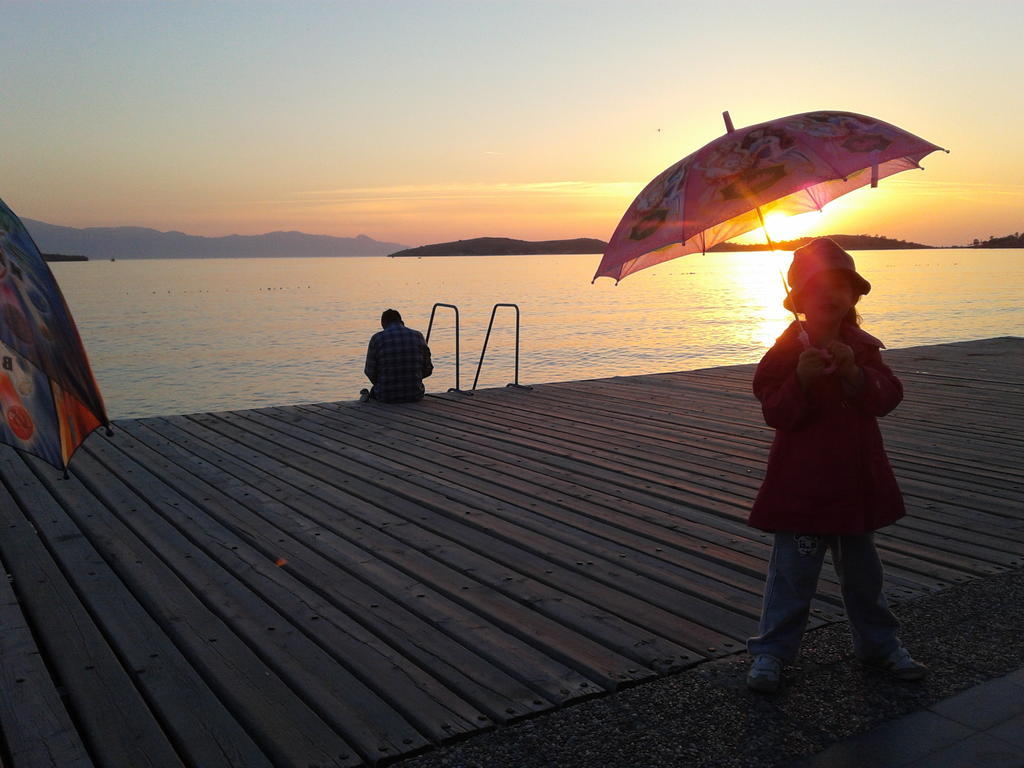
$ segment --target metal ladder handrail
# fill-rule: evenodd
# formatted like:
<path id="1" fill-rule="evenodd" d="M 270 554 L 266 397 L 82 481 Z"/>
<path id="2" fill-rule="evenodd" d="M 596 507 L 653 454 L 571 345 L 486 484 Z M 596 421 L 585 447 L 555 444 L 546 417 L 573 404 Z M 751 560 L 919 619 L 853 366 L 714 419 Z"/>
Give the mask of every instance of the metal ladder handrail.
<path id="1" fill-rule="evenodd" d="M 454 388 L 449 388 L 447 392 L 455 392 L 468 395 L 473 393 L 461 390 L 460 385 L 460 321 L 459 310 L 456 305 L 438 302 L 434 304 L 432 308 L 425 341 L 429 346 L 429 341 L 437 307 L 445 307 L 453 309 L 455 314 L 455 364 L 456 370 L 455 377 L 456 379 Z"/>
<path id="2" fill-rule="evenodd" d="M 519 360 L 520 338 L 520 310 L 517 304 L 511 303 L 498 303 L 493 306 L 489 323 L 472 388 L 473 392 L 476 390 L 478 380 L 498 307 L 510 307 L 515 309 L 516 326 L 515 353 L 515 363 L 514 382 L 507 384 L 506 387 L 512 387 L 532 390 L 532 386 L 522 385 L 519 384 Z"/>

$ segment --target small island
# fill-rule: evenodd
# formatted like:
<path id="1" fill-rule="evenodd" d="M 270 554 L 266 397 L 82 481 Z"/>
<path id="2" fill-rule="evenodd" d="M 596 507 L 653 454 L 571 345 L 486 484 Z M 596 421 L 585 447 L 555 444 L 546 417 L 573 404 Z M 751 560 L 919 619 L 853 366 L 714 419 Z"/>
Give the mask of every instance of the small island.
<path id="1" fill-rule="evenodd" d="M 494 237 L 482 237 L 473 239 L 427 245 L 403 250 L 388 254 L 393 258 L 451 256 L 583 254 L 595 254 L 602 253 L 607 245 L 605 241 L 589 238 L 541 241 L 531 241 Z"/>
<path id="2" fill-rule="evenodd" d="M 561 240 L 533 241 L 494 237 L 482 237 L 472 239 L 426 245 L 394 252 L 388 256 L 397 258 L 416 257 L 518 255 L 595 254 L 603 253 L 608 242 L 593 238 L 582 238 Z M 853 235 L 836 234 L 828 236 L 846 250 L 928 249 L 934 246 L 877 235 Z M 725 242 L 714 246 L 708 250 L 714 252 L 759 251 L 769 250 L 767 243 L 744 244 Z M 792 251 L 811 241 L 815 236 L 805 236 L 793 240 L 777 241 L 773 244 L 776 250 Z"/>
<path id="3" fill-rule="evenodd" d="M 928 245 L 876 235 L 855 235 L 833 234 L 824 236 L 833 240 L 842 248 L 846 250 L 884 250 L 907 249 L 927 249 L 936 247 Z M 771 249 L 767 243 L 741 244 L 727 242 L 718 244 L 708 250 L 713 252 L 762 251 Z M 808 243 L 818 236 L 804 236 L 793 240 L 777 241 L 773 243 L 775 250 L 792 251 Z"/>
<path id="4" fill-rule="evenodd" d="M 45 262 L 80 262 L 89 260 L 88 256 L 83 255 L 63 254 L 41 253 L 42 256 Z"/>

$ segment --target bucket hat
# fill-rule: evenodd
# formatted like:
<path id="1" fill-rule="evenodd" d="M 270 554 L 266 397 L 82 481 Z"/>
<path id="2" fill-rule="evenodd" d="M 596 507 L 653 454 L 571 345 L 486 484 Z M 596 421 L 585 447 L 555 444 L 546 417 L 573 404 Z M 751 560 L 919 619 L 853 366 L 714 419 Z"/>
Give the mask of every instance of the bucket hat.
<path id="1" fill-rule="evenodd" d="M 855 291 L 860 295 L 869 293 L 871 289 L 870 283 L 857 273 L 853 258 L 831 238 L 816 238 L 793 252 L 793 260 L 788 272 L 788 281 L 793 293 L 799 294 L 811 278 L 822 272 L 832 270 L 848 271 L 851 275 Z"/>

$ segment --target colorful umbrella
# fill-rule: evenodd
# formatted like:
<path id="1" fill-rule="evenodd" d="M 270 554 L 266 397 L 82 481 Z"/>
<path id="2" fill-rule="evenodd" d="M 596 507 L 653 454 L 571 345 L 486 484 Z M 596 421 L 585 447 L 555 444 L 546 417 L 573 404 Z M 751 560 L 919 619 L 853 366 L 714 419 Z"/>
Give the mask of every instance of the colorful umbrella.
<path id="1" fill-rule="evenodd" d="M 63 470 L 76 449 L 90 432 L 102 424 L 108 424 L 105 408 L 74 322 L 54 277 L 33 240 L 18 217 L 0 199 L 0 441 L 37 456 Z"/>
<path id="2" fill-rule="evenodd" d="M 941 148 L 890 124 L 866 116 L 847 112 L 819 111 L 786 117 L 734 131 L 727 112 L 724 116 L 729 132 L 668 168 L 645 187 L 623 216 L 608 245 L 593 280 L 604 275 L 618 280 L 639 270 L 691 253 L 700 252 L 763 225 L 763 216 L 769 213 L 797 214 L 821 208 L 826 203 L 846 193 L 903 170 L 920 167 L 920 159 Z"/>

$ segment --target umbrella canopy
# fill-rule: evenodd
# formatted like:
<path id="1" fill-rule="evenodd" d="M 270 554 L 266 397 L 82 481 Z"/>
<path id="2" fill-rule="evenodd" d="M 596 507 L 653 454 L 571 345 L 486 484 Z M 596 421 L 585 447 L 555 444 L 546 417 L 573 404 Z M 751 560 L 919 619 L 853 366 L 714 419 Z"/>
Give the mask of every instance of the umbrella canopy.
<path id="1" fill-rule="evenodd" d="M 766 213 L 796 214 L 821 209 L 824 204 L 844 194 L 895 173 L 919 166 L 921 158 L 942 148 L 894 126 L 871 117 L 847 112 L 821 111 L 795 115 L 728 132 L 667 169 L 648 184 L 625 213 L 608 244 L 594 278 L 605 276 L 618 280 L 637 271 L 690 253 L 703 252 L 713 246 L 759 227 Z"/>
<path id="2" fill-rule="evenodd" d="M 0 199 L 0 441 L 37 456 L 64 470 L 74 451 L 93 429 L 108 422 L 104 405 L 74 322 L 54 277 L 33 240 L 17 216 Z"/>

